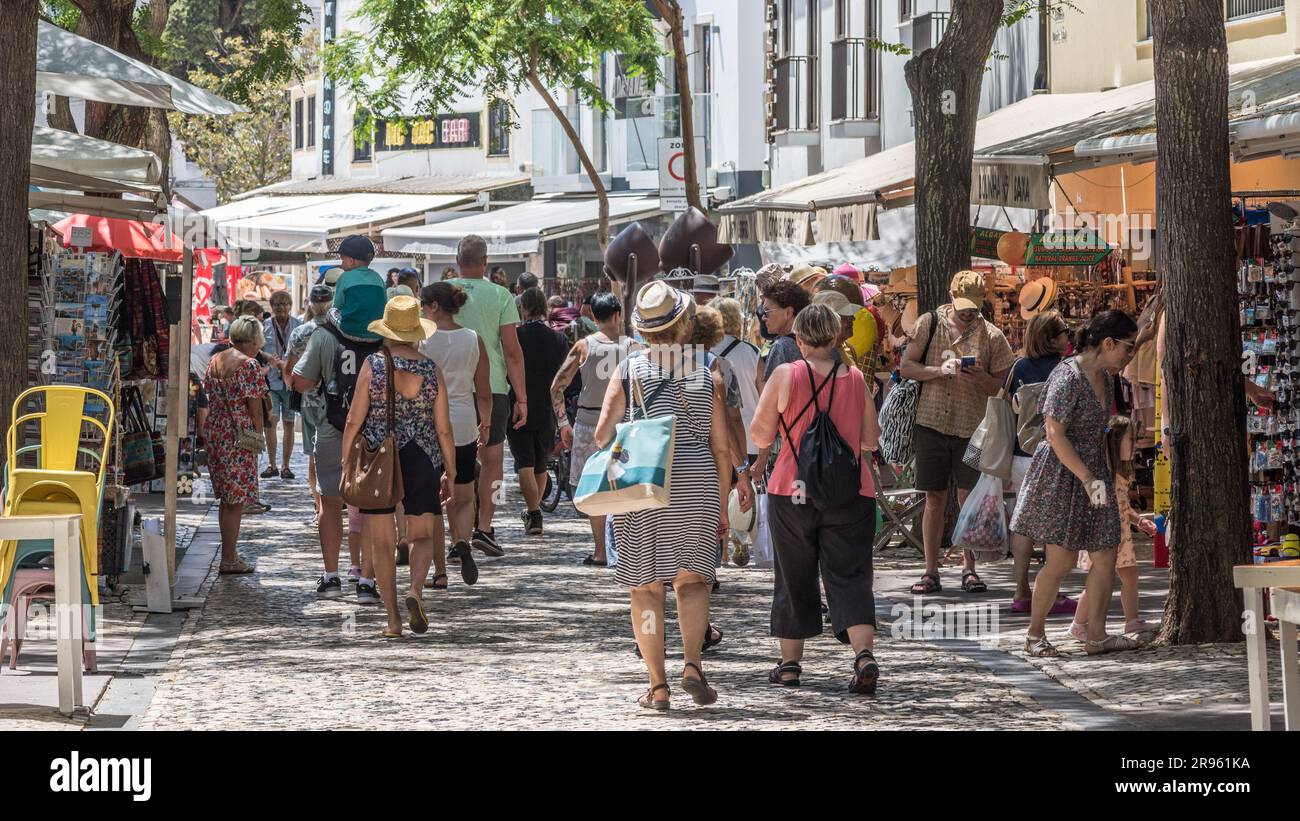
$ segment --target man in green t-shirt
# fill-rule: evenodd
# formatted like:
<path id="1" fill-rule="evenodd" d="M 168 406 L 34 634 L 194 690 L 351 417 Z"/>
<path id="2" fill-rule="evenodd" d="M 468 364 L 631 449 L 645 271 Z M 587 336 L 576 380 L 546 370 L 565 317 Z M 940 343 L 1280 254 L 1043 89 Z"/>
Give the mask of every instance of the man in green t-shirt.
<path id="1" fill-rule="evenodd" d="M 516 333 L 520 318 L 514 296 L 505 288 L 487 279 L 487 243 L 481 236 L 468 235 L 458 245 L 457 260 L 460 276 L 449 281 L 467 292 L 468 300 L 456 315 L 456 321 L 463 326 L 474 330 L 483 341 L 489 360 L 492 397 L 492 416 L 488 438 L 480 443 L 479 508 L 478 519 L 471 543 L 488 556 L 500 556 L 505 553 L 495 538 L 492 522 L 495 511 L 495 495 L 503 480 L 503 445 L 508 427 L 521 428 L 526 422 L 528 410 L 522 351 Z M 512 386 L 517 399 L 512 410 L 508 397 Z"/>

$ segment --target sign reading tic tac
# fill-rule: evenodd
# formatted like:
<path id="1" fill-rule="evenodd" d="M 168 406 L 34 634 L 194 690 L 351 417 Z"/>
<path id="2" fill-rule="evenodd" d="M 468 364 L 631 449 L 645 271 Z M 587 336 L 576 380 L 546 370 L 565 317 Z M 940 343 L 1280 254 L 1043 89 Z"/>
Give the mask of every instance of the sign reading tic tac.
<path id="1" fill-rule="evenodd" d="M 481 146 L 481 112 L 441 114 L 434 118 L 390 120 L 379 122 L 376 129 L 379 150 L 388 151 L 477 148 Z"/>

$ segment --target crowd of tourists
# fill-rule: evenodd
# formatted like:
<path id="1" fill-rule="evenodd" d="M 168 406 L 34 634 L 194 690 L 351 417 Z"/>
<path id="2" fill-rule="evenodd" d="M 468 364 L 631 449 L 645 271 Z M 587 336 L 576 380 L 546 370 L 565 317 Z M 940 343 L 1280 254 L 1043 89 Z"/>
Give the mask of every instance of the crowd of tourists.
<path id="1" fill-rule="evenodd" d="M 878 686 L 872 556 L 883 399 L 900 384 L 915 382 L 916 402 L 904 432 L 915 454 L 914 487 L 924 495 L 924 571 L 911 591 L 919 597 L 942 592 L 941 560 L 950 487 L 962 503 L 981 475 L 963 459 L 990 396 L 1040 384 L 1044 434 L 1030 451 L 1016 447 L 1009 490 L 1018 494 L 1010 525 L 1016 587 L 1011 609 L 1031 615 L 1024 649 L 1035 656 L 1056 654 L 1044 631 L 1049 613 L 1075 612 L 1070 633 L 1094 653 L 1132 648 L 1133 639 L 1105 633 L 1113 577 L 1121 576 L 1127 633 L 1140 632 L 1130 526 L 1151 527 L 1127 505 L 1134 439 L 1127 417 L 1116 416 L 1114 380 L 1134 356 L 1138 324 L 1121 311 L 1101 311 L 1072 337 L 1061 315 L 1048 309 L 1031 316 L 1021 357 L 983 313 L 985 276 L 965 270 L 951 280 L 949 302 L 917 318 L 905 335 L 885 319 L 878 291 L 855 267 L 766 266 L 757 273 L 761 302 L 751 318 L 738 300 L 720 295 L 717 277 L 697 277 L 688 290 L 654 279 L 623 303 L 613 292 L 594 293 L 575 304 L 545 296 L 531 273 L 508 283 L 477 235 L 460 241 L 456 263 L 427 286 L 414 270 L 373 271 L 375 248 L 364 236 L 350 236 L 339 247 L 340 262 L 311 287 L 306 315 L 293 318 L 288 294 L 272 297 L 270 316 L 234 315 L 199 376 L 208 407 L 203 431 L 214 492 L 220 504 L 223 575 L 254 572 L 236 551 L 242 515 L 262 510 L 258 481 L 294 480 L 288 461 L 299 428 L 322 553 L 316 595 L 332 599 L 346 595 L 340 561 L 345 521 L 350 560 L 345 579 L 358 601 L 383 605 L 388 639 L 429 630 L 422 591 L 447 589 L 452 565 L 467 586 L 480 577 L 474 553 L 500 558 L 508 549 L 495 530 L 507 445 L 525 507 L 519 513 L 525 535 L 542 535 L 549 464 L 561 450 L 570 454 L 571 496 L 589 458 L 611 444 L 621 422 L 674 415 L 669 504 L 610 516 L 589 515 L 593 549 L 579 560 L 587 567 L 614 566 L 613 581 L 630 589 L 633 635 L 650 683 L 642 707 L 669 709 L 664 610 L 669 589 L 676 601 L 684 661 L 680 689 L 701 705 L 719 698 L 703 671 L 703 652 L 724 638 L 709 616 L 733 514 L 750 515 L 761 492 L 774 558 L 771 633 L 780 645 L 767 679 L 775 686 L 798 687 L 805 643 L 825 628 L 853 650 L 849 691 L 870 695 Z M 972 596 L 988 590 L 970 551 L 961 559 L 960 590 Z M 1077 602 L 1060 594 L 1061 579 L 1076 564 L 1088 570 L 1086 594 Z M 1030 586 L 1029 563 L 1034 545 L 1046 545 L 1045 563 Z M 397 565 L 409 565 L 409 580 L 399 594 Z"/>

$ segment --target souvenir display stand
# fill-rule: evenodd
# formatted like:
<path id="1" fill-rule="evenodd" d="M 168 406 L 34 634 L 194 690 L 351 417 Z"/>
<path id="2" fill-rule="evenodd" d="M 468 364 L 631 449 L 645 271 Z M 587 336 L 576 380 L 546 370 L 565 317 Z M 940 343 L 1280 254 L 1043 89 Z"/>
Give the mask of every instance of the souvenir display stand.
<path id="1" fill-rule="evenodd" d="M 1248 402 L 1247 427 L 1255 560 L 1261 562 L 1300 558 L 1300 468 L 1294 459 L 1300 433 L 1300 398 L 1296 394 L 1300 371 L 1300 274 L 1296 269 L 1300 254 L 1300 222 L 1294 202 L 1288 204 L 1280 197 L 1240 196 L 1234 203 L 1239 261 L 1238 278 L 1243 349 L 1243 375 L 1275 396 L 1272 408 L 1263 408 Z"/>
<path id="2" fill-rule="evenodd" d="M 180 420 L 188 420 L 189 334 L 177 330 L 191 327 L 191 299 L 180 299 L 179 316 L 169 315 L 165 290 L 180 261 L 180 294 L 191 294 L 193 258 L 190 249 L 165 245 L 146 228 L 129 232 L 107 227 L 91 218 L 79 217 L 45 229 L 33 227 L 28 284 L 28 363 L 30 384 L 70 384 L 97 388 L 112 396 L 117 414 L 101 523 L 101 575 L 110 580 L 128 568 L 132 535 L 131 491 L 164 493 L 169 578 L 175 578 L 175 518 L 180 468 L 192 469 L 193 431 L 182 441 Z M 119 238 L 130 247 L 111 247 Z"/>

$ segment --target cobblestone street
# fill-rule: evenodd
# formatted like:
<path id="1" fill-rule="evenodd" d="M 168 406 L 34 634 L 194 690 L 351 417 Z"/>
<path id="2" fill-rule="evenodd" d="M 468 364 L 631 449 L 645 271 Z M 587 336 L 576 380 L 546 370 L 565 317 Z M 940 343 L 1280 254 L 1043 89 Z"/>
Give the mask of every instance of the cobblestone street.
<path id="1" fill-rule="evenodd" d="M 1020 650 L 1028 617 L 1009 614 L 1011 566 L 1005 562 L 980 567 L 990 593 L 971 597 L 954 591 L 956 568 L 944 568 L 945 592 L 925 599 L 925 605 L 979 605 L 996 614 L 996 641 L 927 641 L 906 637 L 917 603 L 906 591 L 918 574 L 919 556 L 906 547 L 887 550 L 875 560 L 881 689 L 874 698 L 848 695 L 851 653 L 828 635 L 808 643 L 802 689 L 784 691 L 765 682 L 778 651 L 768 632 L 772 571 L 753 566 L 721 568 L 711 616 L 726 637 L 705 655 L 705 670 L 720 695 L 717 705 L 700 709 L 676 686 L 671 714 L 640 710 L 634 701 L 646 688 L 645 670 L 633 652 L 627 593 L 613 582 L 613 571 L 579 564 L 591 549 L 587 524 L 566 501 L 546 522 L 545 537 L 526 537 L 517 516 L 497 514 L 506 557 L 480 560 L 481 578 L 472 588 L 462 584 L 454 564 L 450 591 L 424 591 L 431 630 L 396 641 L 381 640 L 382 608 L 356 604 L 349 584 L 344 599 L 319 600 L 314 592 L 321 561 L 304 481 L 266 481 L 262 495 L 274 508 L 270 514 L 245 518 L 241 550 L 258 568 L 252 576 L 223 577 L 203 568 L 216 545 L 215 509 L 209 511 L 189 552 L 201 560 L 197 571 L 186 561 L 207 602 L 202 608 L 166 615 L 131 613 L 129 588 L 106 605 L 99 675 L 88 678 L 90 714 L 67 719 L 25 695 L 52 672 L 52 643 L 32 640 L 20 666 L 0 679 L 0 729 L 332 729 L 442 728 L 579 729 L 667 728 L 934 729 L 1244 729 L 1248 728 L 1244 644 L 1154 648 L 1092 659 L 1064 634 L 1069 616 L 1051 617 L 1048 633 L 1064 653 L 1058 659 L 1027 659 Z M 1158 621 L 1168 578 L 1143 561 L 1142 616 Z M 669 683 L 681 674 L 680 640 L 669 599 Z M 1274 646 L 1269 683 L 1279 691 L 1280 675 Z M 1084 576 L 1067 576 L 1064 591 L 1077 595 Z M 1121 619 L 1117 596 L 1111 614 L 1112 631 Z M 506 511 L 520 507 L 512 493 Z"/>
<path id="2" fill-rule="evenodd" d="M 566 502 L 548 521 L 545 537 L 525 537 L 517 518 L 497 514 L 507 556 L 481 561 L 481 579 L 473 588 L 461 584 L 454 565 L 449 592 L 425 591 L 431 631 L 394 641 L 381 640 L 382 610 L 352 600 L 317 600 L 313 590 L 320 556 L 302 482 L 268 482 L 263 496 L 275 510 L 246 520 L 242 550 L 257 563 L 256 575 L 210 578 L 206 606 L 189 617 L 140 727 L 166 729 L 566 728 L 1037 729 L 1136 727 L 1132 707 L 1192 707 L 1204 700 L 1220 701 L 1231 726 L 1245 725 L 1245 667 L 1242 647 L 1176 648 L 1096 660 L 1077 655 L 1028 664 L 1013 638 L 1023 634 L 1023 622 L 1003 619 L 1004 640 L 998 649 L 890 638 L 889 612 L 915 574 L 915 561 L 882 558 L 877 580 L 882 678 L 878 696 L 860 697 L 845 693 L 852 654 L 828 636 L 808 643 L 803 688 L 789 692 L 766 684 L 766 672 L 776 660 L 775 642 L 767 636 L 772 573 L 754 566 L 720 570 L 721 591 L 713 597 L 713 621 L 725 631 L 725 640 L 705 656 L 705 669 L 721 696 L 713 707 L 697 708 L 675 687 L 672 713 L 665 716 L 637 708 L 634 700 L 646 687 L 644 670 L 632 651 L 627 597 L 608 571 L 579 565 L 590 546 L 587 525 Z M 1004 598 L 1006 566 L 989 567 L 990 604 Z M 676 624 L 670 625 L 670 682 L 682 671 Z"/>

